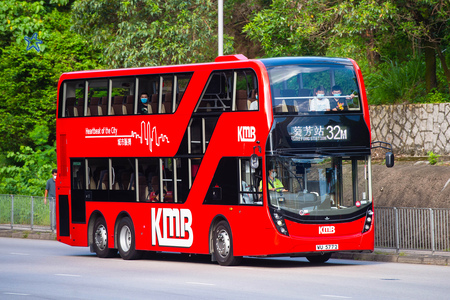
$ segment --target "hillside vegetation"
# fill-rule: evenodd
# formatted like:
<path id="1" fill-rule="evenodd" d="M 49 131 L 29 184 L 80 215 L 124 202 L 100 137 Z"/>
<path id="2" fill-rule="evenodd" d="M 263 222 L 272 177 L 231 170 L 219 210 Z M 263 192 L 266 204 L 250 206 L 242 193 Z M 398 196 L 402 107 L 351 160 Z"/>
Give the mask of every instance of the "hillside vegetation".
<path id="1" fill-rule="evenodd" d="M 55 143 L 55 114 L 58 77 L 64 72 L 80 70 L 177 64 L 213 61 L 217 54 L 217 2 L 208 0 L 53 0 L 31 1 L 5 0 L 0 2 L 0 131 L 0 193 L 11 193 L 31 195 L 41 195 L 51 169 L 56 166 Z M 356 60 L 362 68 L 370 104 L 449 102 L 450 72 L 448 66 L 450 59 L 450 5 L 449 1 L 433 0 L 314 0 L 225 0 L 224 16 L 225 23 L 224 54 L 241 53 L 250 58 L 260 57 L 317 55 L 324 56 L 349 57 Z M 25 39 L 34 35 L 43 43 L 34 45 L 41 51 L 31 48 Z"/>

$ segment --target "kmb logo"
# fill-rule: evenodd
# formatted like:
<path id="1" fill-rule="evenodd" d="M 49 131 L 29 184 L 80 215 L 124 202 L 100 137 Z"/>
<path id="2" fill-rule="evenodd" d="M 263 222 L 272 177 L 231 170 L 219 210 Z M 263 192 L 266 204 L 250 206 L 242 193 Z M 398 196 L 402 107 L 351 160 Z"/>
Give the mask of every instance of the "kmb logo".
<path id="1" fill-rule="evenodd" d="M 191 227 L 192 223 L 192 212 L 188 209 L 182 209 L 160 208 L 156 209 L 151 207 L 151 225 L 152 245 L 156 245 L 156 238 L 160 246 L 185 247 L 190 247 L 193 242 L 193 232 Z M 161 222 L 162 224 L 162 233 L 161 230 Z M 187 238 L 185 237 L 187 232 Z"/>
<path id="2" fill-rule="evenodd" d="M 254 126 L 238 126 L 238 142 L 254 142 L 256 139 L 256 130 Z"/>
<path id="3" fill-rule="evenodd" d="M 319 226 L 319 234 L 334 234 L 335 232 L 335 226 Z"/>

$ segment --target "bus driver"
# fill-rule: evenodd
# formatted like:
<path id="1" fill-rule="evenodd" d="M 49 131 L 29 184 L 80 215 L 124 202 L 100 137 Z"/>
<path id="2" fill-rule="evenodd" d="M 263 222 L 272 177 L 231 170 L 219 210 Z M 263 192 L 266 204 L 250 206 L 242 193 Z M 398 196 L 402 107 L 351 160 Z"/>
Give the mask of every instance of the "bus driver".
<path id="1" fill-rule="evenodd" d="M 268 186 L 269 190 L 274 191 L 278 190 L 276 189 L 281 189 L 282 192 L 286 192 L 289 191 L 285 189 L 282 182 L 277 178 L 276 179 L 277 173 L 275 168 L 270 168 L 272 169 L 268 170 Z M 258 190 L 261 191 L 262 191 L 262 181 L 261 179 Z"/>

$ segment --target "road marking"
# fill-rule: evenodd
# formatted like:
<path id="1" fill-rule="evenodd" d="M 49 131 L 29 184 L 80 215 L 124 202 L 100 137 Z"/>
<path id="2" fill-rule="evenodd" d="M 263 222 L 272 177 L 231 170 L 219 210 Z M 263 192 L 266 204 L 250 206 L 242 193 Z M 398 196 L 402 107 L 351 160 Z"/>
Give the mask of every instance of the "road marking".
<path id="1" fill-rule="evenodd" d="M 185 282 L 188 284 L 202 285 L 209 286 L 215 286 L 215 284 L 206 283 L 196 282 Z"/>
<path id="2" fill-rule="evenodd" d="M 30 296 L 30 294 L 21 293 L 7 292 L 2 293 L 5 295 L 9 295 L 22 296 Z"/>
<path id="3" fill-rule="evenodd" d="M 17 255 L 28 256 L 31 254 L 27 253 L 20 253 L 14 252 L 9 254 L 13 255 Z"/>
<path id="4" fill-rule="evenodd" d="M 346 299 L 351 299 L 352 297 L 343 296 L 335 295 L 320 295 L 323 297 L 335 298 Z"/>
<path id="5" fill-rule="evenodd" d="M 71 274 L 55 274 L 55 276 L 59 276 L 72 277 L 81 277 L 81 275 Z"/>

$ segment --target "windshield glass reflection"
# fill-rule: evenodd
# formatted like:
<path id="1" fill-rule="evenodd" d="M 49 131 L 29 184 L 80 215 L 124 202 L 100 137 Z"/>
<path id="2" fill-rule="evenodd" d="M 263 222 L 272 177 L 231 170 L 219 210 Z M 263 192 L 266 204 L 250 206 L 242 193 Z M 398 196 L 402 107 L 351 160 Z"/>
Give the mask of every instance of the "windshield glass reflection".
<path id="1" fill-rule="evenodd" d="M 336 156 L 324 156 L 316 158 L 282 157 L 277 156 L 268 158 L 267 177 L 269 201 L 272 206 L 304 216 L 313 215 L 336 215 L 352 213 L 363 207 L 365 207 L 371 203 L 369 192 L 369 168 L 370 160 L 369 156 L 340 157 Z M 261 183 L 258 189 L 262 190 Z"/>

